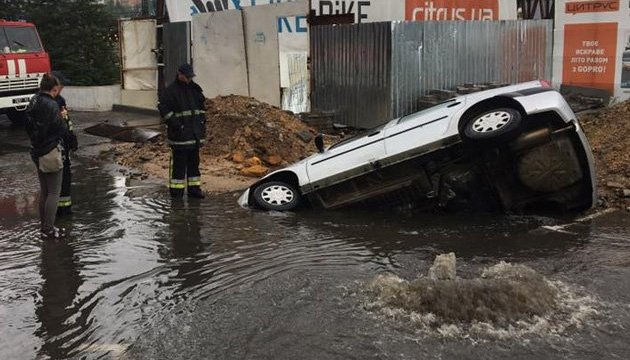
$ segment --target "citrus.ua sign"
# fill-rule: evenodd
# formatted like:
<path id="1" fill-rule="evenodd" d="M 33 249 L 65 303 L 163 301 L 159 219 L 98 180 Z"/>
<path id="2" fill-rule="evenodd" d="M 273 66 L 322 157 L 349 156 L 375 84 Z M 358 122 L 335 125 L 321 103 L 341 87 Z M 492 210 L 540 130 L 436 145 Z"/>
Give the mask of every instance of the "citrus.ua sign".
<path id="1" fill-rule="evenodd" d="M 416 21 L 445 20 L 499 20 L 499 0 L 479 0 L 475 1 L 465 0 L 406 0 L 405 20 Z"/>

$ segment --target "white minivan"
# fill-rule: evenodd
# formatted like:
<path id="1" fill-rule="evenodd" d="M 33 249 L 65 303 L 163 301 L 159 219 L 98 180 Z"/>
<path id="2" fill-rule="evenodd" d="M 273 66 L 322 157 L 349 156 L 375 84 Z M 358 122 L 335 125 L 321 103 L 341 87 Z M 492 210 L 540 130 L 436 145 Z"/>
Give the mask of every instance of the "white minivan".
<path id="1" fill-rule="evenodd" d="M 515 212 L 559 211 L 578 211 L 590 208 L 595 202 L 596 190 L 594 162 L 590 147 L 574 113 L 562 96 L 544 81 L 534 81 L 479 92 L 451 99 L 428 109 L 396 119 L 325 148 L 319 135 L 315 140 L 319 152 L 294 164 L 267 175 L 246 190 L 239 200 L 240 205 L 262 209 L 284 211 L 306 206 L 330 209 L 351 206 L 411 204 L 428 208 L 497 210 Z"/>

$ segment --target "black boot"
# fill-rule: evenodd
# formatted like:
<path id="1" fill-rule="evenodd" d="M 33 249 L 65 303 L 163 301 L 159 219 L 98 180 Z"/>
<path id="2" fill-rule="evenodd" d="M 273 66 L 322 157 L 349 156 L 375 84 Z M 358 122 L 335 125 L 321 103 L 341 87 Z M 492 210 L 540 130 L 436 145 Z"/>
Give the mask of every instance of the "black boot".
<path id="1" fill-rule="evenodd" d="M 189 187 L 188 192 L 188 196 L 192 198 L 196 198 L 201 199 L 205 198 L 205 196 L 199 187 Z"/>
<path id="2" fill-rule="evenodd" d="M 72 215 L 73 213 L 70 206 L 65 206 L 67 207 L 58 207 L 57 212 L 57 216 L 61 216 Z"/>
<path id="3" fill-rule="evenodd" d="M 175 189 L 171 188 L 170 190 L 170 194 L 172 198 L 182 198 L 184 194 L 184 190 L 182 189 Z"/>

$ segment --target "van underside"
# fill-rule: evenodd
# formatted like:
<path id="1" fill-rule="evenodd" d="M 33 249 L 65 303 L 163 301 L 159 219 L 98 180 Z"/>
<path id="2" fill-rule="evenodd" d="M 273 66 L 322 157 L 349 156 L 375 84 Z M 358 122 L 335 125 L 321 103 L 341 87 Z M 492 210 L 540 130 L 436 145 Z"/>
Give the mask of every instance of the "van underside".
<path id="1" fill-rule="evenodd" d="M 521 135 L 508 142 L 482 146 L 457 140 L 451 145 L 381 167 L 376 164 L 372 170 L 305 194 L 314 207 L 337 208 L 353 206 L 410 206 L 424 208 L 440 208 L 449 210 L 502 211 L 515 212 L 580 211 L 591 207 L 593 201 L 588 159 L 574 124 L 565 124 L 554 111 L 530 116 L 524 124 Z"/>

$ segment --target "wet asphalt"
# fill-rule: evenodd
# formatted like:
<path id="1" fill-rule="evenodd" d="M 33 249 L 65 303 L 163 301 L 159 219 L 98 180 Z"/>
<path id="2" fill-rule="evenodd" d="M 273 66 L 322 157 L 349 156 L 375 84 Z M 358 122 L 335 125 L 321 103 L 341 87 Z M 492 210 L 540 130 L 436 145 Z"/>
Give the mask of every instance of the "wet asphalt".
<path id="1" fill-rule="evenodd" d="M 0 117 L 0 352 L 0 359 L 457 359 L 626 359 L 630 357 L 630 218 L 626 212 L 611 212 L 578 221 L 572 216 L 529 216 L 486 214 L 450 214 L 378 209 L 326 212 L 308 210 L 292 213 L 270 213 L 241 209 L 236 203 L 237 193 L 212 195 L 203 200 L 171 201 L 162 181 L 131 179 L 108 159 L 97 156 L 110 147 L 109 140 L 84 134 L 82 129 L 105 118 L 135 115 L 78 113 L 75 117 L 82 147 L 73 160 L 73 215 L 58 221 L 71 233 L 65 241 L 44 242 L 39 238 L 36 208 L 38 185 L 24 132 Z M 566 288 L 574 306 L 561 315 L 571 323 L 561 328 L 553 323 L 557 317 L 544 318 L 530 331 L 518 333 L 497 327 L 471 333 L 465 324 L 452 324 L 458 335 L 445 334 L 435 327 L 424 327 L 388 309 L 372 307 L 373 299 L 361 289 L 377 275 L 391 273 L 409 280 L 426 273 L 435 255 L 450 252 L 457 254 L 458 276 L 475 279 L 484 268 L 502 261 L 526 265 Z"/>

